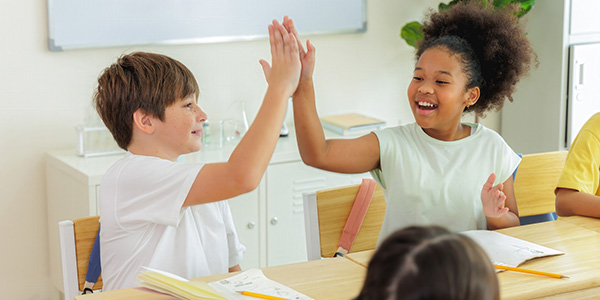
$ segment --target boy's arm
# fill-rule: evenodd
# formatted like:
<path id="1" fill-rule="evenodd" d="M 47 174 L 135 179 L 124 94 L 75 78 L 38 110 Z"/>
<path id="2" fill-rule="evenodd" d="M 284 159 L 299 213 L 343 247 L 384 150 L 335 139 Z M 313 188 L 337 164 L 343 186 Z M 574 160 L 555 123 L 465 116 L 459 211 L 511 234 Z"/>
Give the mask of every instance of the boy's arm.
<path id="1" fill-rule="evenodd" d="M 311 166 L 330 171 L 346 173 L 360 173 L 369 171 L 379 167 L 379 142 L 376 136 L 372 133 L 356 139 L 340 139 L 326 140 L 318 115 L 315 102 L 315 94 L 313 82 L 313 74 L 315 63 L 315 48 L 308 40 L 306 44 L 307 48 L 305 51 L 292 20 L 285 16 L 283 25 L 295 36 L 298 43 L 299 52 L 302 68 L 299 85 L 293 96 L 293 106 L 296 135 L 298 146 L 303 162 Z"/>
<path id="2" fill-rule="evenodd" d="M 578 215 L 590 217 L 600 218 L 600 197 L 595 195 L 571 189 L 563 188 L 558 188 L 556 192 L 556 199 L 555 201 L 556 211 L 559 216 L 567 216 Z"/>
<path id="3" fill-rule="evenodd" d="M 492 230 L 521 225 L 520 224 L 517 205 L 513 185 L 513 179 L 511 175 L 504 183 L 493 186 L 493 182 L 495 181 L 496 175 L 492 173 L 483 187 L 482 190 L 481 198 L 488 229 Z"/>
<path id="4" fill-rule="evenodd" d="M 211 202 L 231 198 L 250 191 L 257 187 L 267 167 L 275 148 L 286 112 L 287 100 L 297 86 L 301 66 L 299 61 L 297 44 L 293 35 L 289 34 L 282 25 L 275 21 L 269 27 L 269 32 L 272 60 L 272 68 L 266 62 L 261 61 L 269 85 L 262 104 L 254 121 L 231 155 L 228 161 L 224 163 L 208 164 L 201 169 L 184 202 L 184 206 Z"/>

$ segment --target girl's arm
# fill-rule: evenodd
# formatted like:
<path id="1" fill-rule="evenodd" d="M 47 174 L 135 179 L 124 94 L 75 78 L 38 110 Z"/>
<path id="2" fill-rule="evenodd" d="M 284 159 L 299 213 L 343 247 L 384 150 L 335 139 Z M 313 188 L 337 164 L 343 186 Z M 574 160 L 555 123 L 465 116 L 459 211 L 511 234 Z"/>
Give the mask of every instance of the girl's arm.
<path id="1" fill-rule="evenodd" d="M 512 175 L 503 183 L 493 186 L 493 182 L 495 181 L 496 176 L 493 172 L 483 186 L 481 196 L 484 213 L 486 218 L 488 229 L 492 230 L 521 225 L 520 224 L 518 210 L 514 193 L 513 182 Z"/>
<path id="2" fill-rule="evenodd" d="M 293 95 L 293 106 L 296 135 L 300 154 L 304 163 L 311 166 L 325 170 L 343 173 L 360 173 L 370 171 L 379 167 L 379 142 L 375 134 L 371 133 L 355 139 L 338 139 L 326 140 L 316 107 L 313 80 L 313 74 L 315 63 L 315 47 L 307 40 L 305 50 L 291 19 L 285 16 L 283 24 L 297 39 L 302 70 L 298 87 Z"/>

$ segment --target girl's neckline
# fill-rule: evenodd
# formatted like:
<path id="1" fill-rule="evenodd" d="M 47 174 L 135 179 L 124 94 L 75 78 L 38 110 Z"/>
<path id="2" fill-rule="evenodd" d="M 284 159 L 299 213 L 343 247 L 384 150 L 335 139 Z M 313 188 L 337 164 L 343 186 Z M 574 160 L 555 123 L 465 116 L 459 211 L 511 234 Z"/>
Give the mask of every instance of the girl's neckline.
<path id="1" fill-rule="evenodd" d="M 426 138 L 426 139 L 437 143 L 450 144 L 463 143 L 461 142 L 466 141 L 472 139 L 472 137 L 476 135 L 476 134 L 482 126 L 481 124 L 475 123 L 469 123 L 465 122 L 460 124 L 468 126 L 470 127 L 469 135 L 464 137 L 460 139 L 449 141 L 441 140 L 430 136 L 419 126 L 415 123 L 417 130 L 419 134 Z"/>

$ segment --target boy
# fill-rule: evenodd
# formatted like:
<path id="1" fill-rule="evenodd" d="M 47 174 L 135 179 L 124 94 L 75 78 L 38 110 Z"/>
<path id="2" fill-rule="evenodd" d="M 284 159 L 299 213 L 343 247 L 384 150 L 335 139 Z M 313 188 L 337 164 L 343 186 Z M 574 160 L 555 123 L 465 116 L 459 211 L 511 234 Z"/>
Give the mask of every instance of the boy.
<path id="1" fill-rule="evenodd" d="M 227 162 L 210 164 L 187 164 L 175 162 L 180 155 L 200 150 L 203 124 L 208 116 L 197 106 L 198 86 L 191 72 L 181 63 L 163 55 L 137 52 L 122 56 L 101 74 L 94 100 L 98 112 L 120 147 L 127 150 L 125 157 L 115 163 L 104 175 L 99 193 L 101 232 L 101 251 L 102 273 L 105 291 L 135 286 L 137 274 L 142 266 L 164 270 L 188 278 L 237 271 L 246 248 L 239 243 L 227 201 L 220 201 L 251 191 L 258 186 L 276 145 L 286 110 L 287 100 L 294 91 L 299 81 L 300 66 L 297 42 L 277 20 L 269 27 L 272 67 L 265 60 L 260 61 L 269 86 L 254 122 L 231 155 Z"/>
<path id="2" fill-rule="evenodd" d="M 579 215 L 600 218 L 600 158 L 598 154 L 600 150 L 600 113 L 597 113 L 586 122 L 578 134 L 569 151 L 564 168 L 555 191 L 556 195 L 555 205 L 557 214 L 563 216 Z"/>

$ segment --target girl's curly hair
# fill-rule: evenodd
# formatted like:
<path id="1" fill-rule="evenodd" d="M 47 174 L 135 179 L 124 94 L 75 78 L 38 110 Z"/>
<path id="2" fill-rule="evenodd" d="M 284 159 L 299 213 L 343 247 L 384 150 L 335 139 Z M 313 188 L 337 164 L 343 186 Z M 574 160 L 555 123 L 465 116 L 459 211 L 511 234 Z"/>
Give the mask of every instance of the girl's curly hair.
<path id="1" fill-rule="evenodd" d="M 447 10 L 439 12 L 431 12 L 421 28 L 424 34 L 424 38 L 417 46 L 416 56 L 417 60 L 428 49 L 434 47 L 442 47 L 457 55 L 467 77 L 467 89 L 478 86 L 480 90 L 480 98 L 473 106 L 465 108 L 465 112 L 473 111 L 480 116 L 488 111 L 501 109 L 506 98 L 513 102 L 512 94 L 518 81 L 529 72 L 531 62 L 535 61 L 537 66 L 537 58 L 523 29 L 519 24 L 515 14 L 516 6 L 508 6 L 503 9 L 496 9 L 491 5 L 472 1 L 464 3 L 460 3 Z"/>

